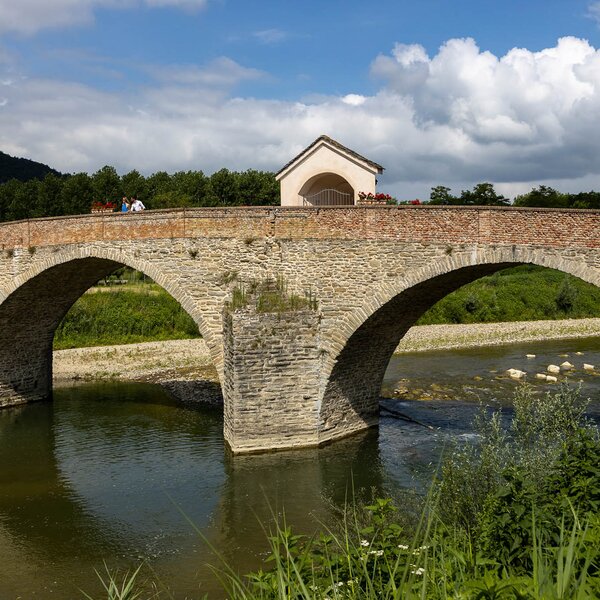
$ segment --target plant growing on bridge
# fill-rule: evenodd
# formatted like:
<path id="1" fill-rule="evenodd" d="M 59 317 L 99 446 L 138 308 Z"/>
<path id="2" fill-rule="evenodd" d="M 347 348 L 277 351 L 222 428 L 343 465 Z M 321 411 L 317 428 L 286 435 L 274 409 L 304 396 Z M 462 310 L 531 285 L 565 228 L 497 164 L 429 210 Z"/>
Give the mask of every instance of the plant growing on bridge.
<path id="1" fill-rule="evenodd" d="M 306 290 L 303 296 L 293 293 L 289 293 L 287 284 L 283 276 L 278 275 L 275 279 L 267 278 L 261 281 L 252 280 L 246 283 L 240 282 L 232 291 L 232 298 L 226 307 L 231 311 L 252 307 L 257 313 L 279 313 L 304 310 L 316 310 L 319 304 L 310 289 Z"/>

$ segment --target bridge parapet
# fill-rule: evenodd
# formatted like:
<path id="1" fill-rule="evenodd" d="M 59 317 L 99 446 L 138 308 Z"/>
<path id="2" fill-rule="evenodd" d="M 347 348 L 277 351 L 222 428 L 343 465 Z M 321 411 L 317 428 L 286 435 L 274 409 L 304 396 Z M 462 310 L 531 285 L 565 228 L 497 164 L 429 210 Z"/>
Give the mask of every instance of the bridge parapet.
<path id="1" fill-rule="evenodd" d="M 124 214 L 116 213 L 34 219 L 0 224 L 0 243 L 3 249 L 89 243 L 95 241 L 192 238 L 224 238 L 253 239 L 260 238 L 293 239 L 387 240 L 420 243 L 466 243 L 532 245 L 538 243 L 555 247 L 581 246 L 595 248 L 600 246 L 600 210 L 488 207 L 409 206 L 372 207 L 239 207 L 176 209 Z"/>

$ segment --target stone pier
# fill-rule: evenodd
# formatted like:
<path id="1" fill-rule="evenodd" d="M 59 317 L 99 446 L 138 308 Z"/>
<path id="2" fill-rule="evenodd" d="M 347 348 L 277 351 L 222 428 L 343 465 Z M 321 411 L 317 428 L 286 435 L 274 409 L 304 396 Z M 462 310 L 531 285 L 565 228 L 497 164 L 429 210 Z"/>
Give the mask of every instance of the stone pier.
<path id="1" fill-rule="evenodd" d="M 224 408 L 224 436 L 233 453 L 262 451 L 272 449 L 319 445 L 319 399 L 322 382 L 322 357 L 320 351 L 319 316 L 314 310 L 307 310 L 276 313 L 259 313 L 253 307 L 234 311 L 226 311 L 224 315 L 224 378 L 223 382 Z"/>

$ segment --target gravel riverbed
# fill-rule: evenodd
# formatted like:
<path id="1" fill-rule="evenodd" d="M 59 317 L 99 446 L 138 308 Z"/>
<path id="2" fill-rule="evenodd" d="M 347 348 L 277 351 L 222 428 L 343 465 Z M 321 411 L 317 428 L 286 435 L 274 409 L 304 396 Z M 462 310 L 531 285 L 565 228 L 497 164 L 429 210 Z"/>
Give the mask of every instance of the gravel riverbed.
<path id="1" fill-rule="evenodd" d="M 60 350 L 54 352 L 53 371 L 55 386 L 71 385 L 75 382 L 106 380 L 125 380 L 158 383 L 180 400 L 200 399 L 212 403 L 221 402 L 221 394 L 218 375 L 212 363 L 206 344 L 203 339 L 193 339 Z M 414 327 L 406 334 L 397 349 L 397 353 L 524 342 L 551 339 L 565 339 L 600 335 L 600 318 L 591 319 L 459 325 L 434 325 Z"/>

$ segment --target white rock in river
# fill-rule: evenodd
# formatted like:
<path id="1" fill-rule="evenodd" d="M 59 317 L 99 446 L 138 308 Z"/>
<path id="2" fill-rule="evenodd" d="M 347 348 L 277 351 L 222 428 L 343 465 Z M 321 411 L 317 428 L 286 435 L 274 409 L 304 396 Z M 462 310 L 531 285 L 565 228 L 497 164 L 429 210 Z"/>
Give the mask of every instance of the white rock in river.
<path id="1" fill-rule="evenodd" d="M 512 369 L 512 368 L 507 370 L 507 374 L 512 378 L 516 379 L 520 379 L 524 377 L 526 374 L 526 372 L 516 369 Z"/>
<path id="2" fill-rule="evenodd" d="M 551 364 L 547 367 L 547 371 L 550 373 L 560 373 L 560 367 L 556 365 L 552 364 Z"/>
<path id="3" fill-rule="evenodd" d="M 590 364 L 584 363 L 583 365 L 583 369 L 586 370 L 594 370 L 595 366 Z"/>
<path id="4" fill-rule="evenodd" d="M 546 377 L 546 381 L 550 383 L 550 382 L 554 383 L 558 381 L 557 377 L 549 375 L 547 376 Z"/>
<path id="5" fill-rule="evenodd" d="M 536 379 L 547 380 L 547 375 L 542 373 L 537 373 L 536 375 Z"/>
<path id="6" fill-rule="evenodd" d="M 534 354 L 526 354 L 526 358 L 530 359 L 535 358 L 536 358 L 536 355 Z"/>
<path id="7" fill-rule="evenodd" d="M 570 370 L 574 368 L 574 365 L 567 361 L 561 363 L 560 368 L 564 370 Z"/>

